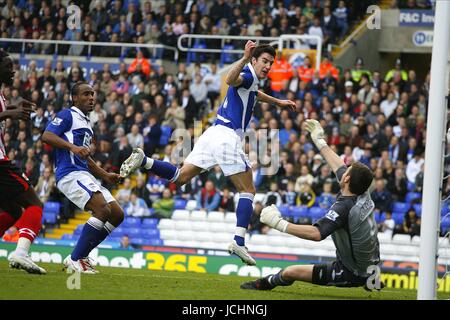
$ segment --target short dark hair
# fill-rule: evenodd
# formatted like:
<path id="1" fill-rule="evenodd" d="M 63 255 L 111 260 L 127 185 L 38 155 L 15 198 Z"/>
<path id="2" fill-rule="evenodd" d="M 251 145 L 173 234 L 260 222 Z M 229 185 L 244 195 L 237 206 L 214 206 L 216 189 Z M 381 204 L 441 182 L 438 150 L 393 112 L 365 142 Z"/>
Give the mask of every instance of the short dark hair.
<path id="1" fill-rule="evenodd" d="M 253 57 L 256 59 L 258 59 L 261 54 L 266 53 L 267 53 L 275 58 L 276 56 L 276 52 L 273 46 L 272 46 L 268 44 L 261 44 L 256 47 L 253 53 Z"/>
<path id="2" fill-rule="evenodd" d="M 351 166 L 349 173 L 350 179 L 349 188 L 350 192 L 355 194 L 360 195 L 367 191 L 373 180 L 373 174 L 371 170 L 365 165 L 360 162 L 354 162 Z"/>
<path id="3" fill-rule="evenodd" d="M 89 84 L 83 81 L 80 81 L 76 82 L 76 83 L 72 85 L 70 92 L 70 94 L 72 98 L 72 100 L 74 95 L 78 95 L 79 94 L 79 90 L 81 86 L 82 85 L 87 84 L 85 85 Z"/>

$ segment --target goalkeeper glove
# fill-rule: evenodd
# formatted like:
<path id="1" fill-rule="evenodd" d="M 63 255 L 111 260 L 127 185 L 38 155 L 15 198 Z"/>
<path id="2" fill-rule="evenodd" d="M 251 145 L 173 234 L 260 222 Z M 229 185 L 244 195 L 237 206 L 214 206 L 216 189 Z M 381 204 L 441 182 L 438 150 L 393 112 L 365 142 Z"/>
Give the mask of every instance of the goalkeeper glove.
<path id="1" fill-rule="evenodd" d="M 304 128 L 310 133 L 311 137 L 312 140 L 318 149 L 320 150 L 327 145 L 325 138 L 324 130 L 323 129 L 320 124 L 317 120 L 309 119 L 305 121 L 305 123 Z"/>
<path id="2" fill-rule="evenodd" d="M 288 226 L 288 221 L 284 220 L 281 216 L 281 214 L 275 205 L 272 204 L 272 205 L 263 209 L 260 216 L 260 221 L 265 224 L 282 232 L 286 232 L 287 224 Z"/>

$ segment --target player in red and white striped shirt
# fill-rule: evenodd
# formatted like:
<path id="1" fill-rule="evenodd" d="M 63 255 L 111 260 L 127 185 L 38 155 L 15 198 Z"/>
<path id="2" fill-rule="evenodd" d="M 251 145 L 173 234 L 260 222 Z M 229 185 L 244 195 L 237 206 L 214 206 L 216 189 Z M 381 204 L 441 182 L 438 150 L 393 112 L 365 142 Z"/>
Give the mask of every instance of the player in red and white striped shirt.
<path id="1" fill-rule="evenodd" d="M 15 120 L 19 119 L 29 121 L 34 104 L 28 101 L 24 100 L 15 105 L 6 105 L 6 99 L 0 91 L 0 238 L 5 231 L 15 224 L 19 231 L 19 238 L 16 249 L 9 257 L 10 267 L 23 269 L 30 273 L 46 274 L 46 270 L 40 267 L 33 262 L 29 256 L 29 249 L 34 239 L 39 233 L 41 227 L 42 211 L 43 204 L 39 199 L 36 193 L 26 177 L 8 158 L 5 149 L 3 136 L 5 127 L 4 120 L 8 118 Z M 0 49 L 0 87 L 12 85 L 14 74 L 12 60 L 6 52 Z"/>

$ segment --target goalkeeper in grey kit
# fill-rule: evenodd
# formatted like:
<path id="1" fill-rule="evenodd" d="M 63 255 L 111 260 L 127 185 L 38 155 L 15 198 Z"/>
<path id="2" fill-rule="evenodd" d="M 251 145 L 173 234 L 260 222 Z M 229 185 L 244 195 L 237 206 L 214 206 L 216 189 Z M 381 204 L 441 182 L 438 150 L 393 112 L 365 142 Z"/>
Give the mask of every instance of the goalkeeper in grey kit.
<path id="1" fill-rule="evenodd" d="M 304 265 L 292 265 L 273 275 L 240 284 L 242 289 L 270 290 L 278 286 L 285 286 L 290 285 L 295 281 L 302 281 L 320 285 L 344 287 L 358 287 L 366 285 L 373 269 L 380 261 L 379 244 L 377 236 L 377 225 L 373 215 L 374 204 L 368 191 L 373 179 L 373 175 L 370 169 L 362 163 L 356 162 L 347 167 L 342 160 L 326 143 L 323 129 L 318 121 L 309 119 L 305 121 L 305 128 L 310 134 L 312 140 L 339 180 L 341 189 L 334 204 L 330 208 L 326 215 L 320 219 L 313 225 L 298 225 L 290 223 L 282 218 L 280 213 L 275 205 L 264 208 L 260 217 L 260 221 L 273 228 L 300 238 L 315 241 L 320 241 L 331 235 L 336 248 L 337 260 L 328 264 Z"/>

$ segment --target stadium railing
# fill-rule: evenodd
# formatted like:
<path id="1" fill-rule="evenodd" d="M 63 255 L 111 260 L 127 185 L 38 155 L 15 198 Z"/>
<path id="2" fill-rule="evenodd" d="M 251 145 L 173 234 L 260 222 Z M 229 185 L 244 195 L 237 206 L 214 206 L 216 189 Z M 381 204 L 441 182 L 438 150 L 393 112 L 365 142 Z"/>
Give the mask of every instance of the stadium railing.
<path id="1" fill-rule="evenodd" d="M 71 45 L 87 46 L 88 52 L 87 59 L 91 58 L 92 46 L 101 47 L 121 47 L 121 58 L 124 58 L 126 52 L 125 48 L 144 48 L 156 50 L 157 49 L 169 50 L 174 52 L 174 60 L 178 62 L 179 53 L 178 49 L 174 47 L 158 44 L 148 44 L 126 43 L 94 42 L 78 41 L 56 40 L 44 40 L 26 39 L 22 39 L 0 38 L 0 43 L 18 43 L 22 44 L 20 54 L 25 56 L 26 52 L 26 43 L 39 44 L 48 44 L 55 45 L 55 52 L 54 54 L 58 55 L 58 46 L 63 45 Z"/>

